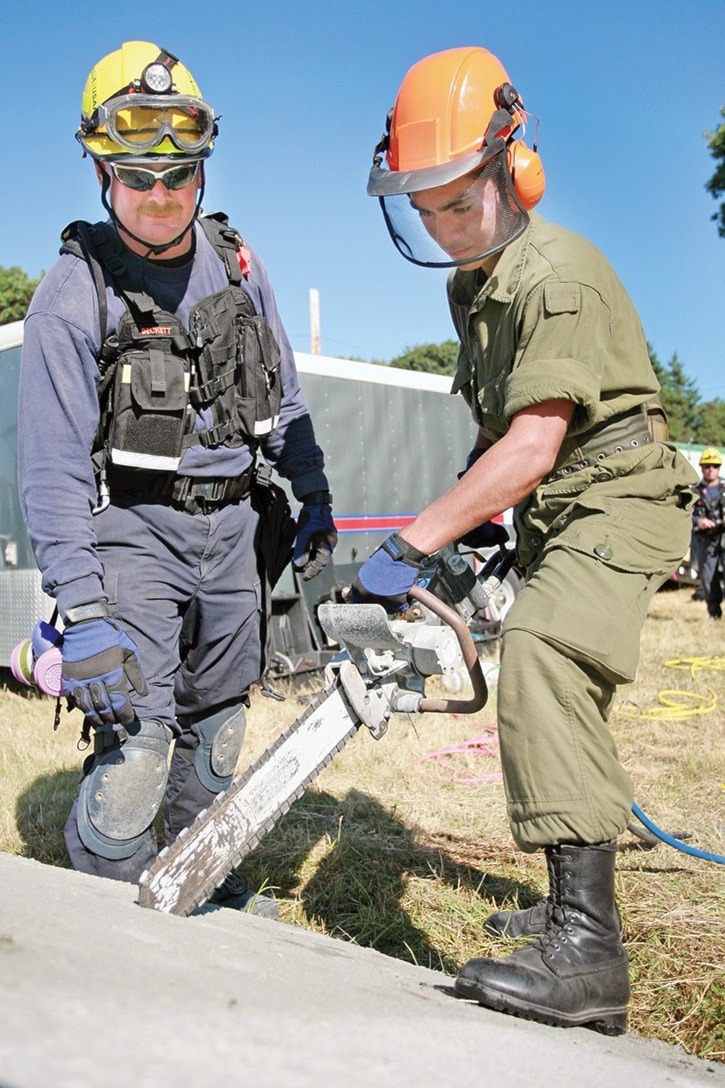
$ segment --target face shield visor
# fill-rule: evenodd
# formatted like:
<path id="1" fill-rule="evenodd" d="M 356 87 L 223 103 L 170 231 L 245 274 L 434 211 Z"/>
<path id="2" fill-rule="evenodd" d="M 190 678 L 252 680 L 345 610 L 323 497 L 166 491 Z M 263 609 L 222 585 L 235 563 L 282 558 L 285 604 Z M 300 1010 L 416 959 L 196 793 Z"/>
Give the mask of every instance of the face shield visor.
<path id="1" fill-rule="evenodd" d="M 499 252 L 522 234 L 530 219 L 516 196 L 508 165 L 506 144 L 503 139 L 494 141 L 500 146 L 489 147 L 484 154 L 424 171 L 395 174 L 374 164 L 367 192 L 378 196 L 389 233 L 398 251 L 411 263 L 432 268 L 477 266 L 485 259 Z"/>
<path id="2" fill-rule="evenodd" d="M 140 155 L 174 153 L 174 149 L 184 155 L 195 155 L 201 157 L 203 152 L 210 153 L 217 128 L 212 107 L 195 96 L 176 96 L 172 98 L 134 93 L 117 97 L 98 108 L 94 126 L 87 125 L 84 135 L 89 136 L 103 127 L 109 140 L 124 152 Z"/>

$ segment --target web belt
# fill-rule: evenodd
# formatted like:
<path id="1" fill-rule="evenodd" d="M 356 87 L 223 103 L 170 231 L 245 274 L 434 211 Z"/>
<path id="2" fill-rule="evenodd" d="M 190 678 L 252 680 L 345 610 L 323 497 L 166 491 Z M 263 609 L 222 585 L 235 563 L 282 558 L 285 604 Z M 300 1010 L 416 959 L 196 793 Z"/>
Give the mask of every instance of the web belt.
<path id="1" fill-rule="evenodd" d="M 663 409 L 658 404 L 644 404 L 630 412 L 611 419 L 585 435 L 562 465 L 551 473 L 548 479 L 554 481 L 575 472 L 601 463 L 612 455 L 647 445 L 659 440 L 667 440 L 666 418 Z"/>
<path id="2" fill-rule="evenodd" d="M 122 498 L 143 502 L 161 502 L 191 514 L 207 514 L 249 496 L 254 472 L 254 464 L 237 477 L 209 477 L 173 476 L 166 474 L 142 472 L 110 466 L 108 476 L 109 489 L 113 499 Z"/>

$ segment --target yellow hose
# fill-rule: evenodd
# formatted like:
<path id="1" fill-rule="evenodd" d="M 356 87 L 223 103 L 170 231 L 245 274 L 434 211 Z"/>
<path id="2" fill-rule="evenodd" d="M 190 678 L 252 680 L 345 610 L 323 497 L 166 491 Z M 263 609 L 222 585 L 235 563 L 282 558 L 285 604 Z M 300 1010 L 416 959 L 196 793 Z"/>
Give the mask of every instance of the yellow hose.
<path id="1" fill-rule="evenodd" d="M 654 720 L 681 720 L 713 712 L 717 705 L 717 694 L 710 688 L 705 686 L 706 695 L 679 689 L 665 689 L 658 693 L 659 706 L 641 711 L 627 704 L 615 708 L 615 712 L 631 718 Z M 719 671 L 725 670 L 725 657 L 691 657 L 675 658 L 665 662 L 665 667 L 690 671 L 691 678 L 696 679 L 698 673 L 704 670 Z"/>

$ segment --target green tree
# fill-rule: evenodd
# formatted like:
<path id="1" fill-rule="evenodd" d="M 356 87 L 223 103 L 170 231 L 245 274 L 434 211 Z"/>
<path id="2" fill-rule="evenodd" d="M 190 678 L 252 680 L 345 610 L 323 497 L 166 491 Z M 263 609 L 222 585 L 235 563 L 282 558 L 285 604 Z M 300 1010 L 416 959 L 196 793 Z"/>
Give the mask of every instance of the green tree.
<path id="1" fill-rule="evenodd" d="M 721 449 L 725 448 L 725 402 L 717 398 L 712 401 L 704 403 L 702 407 L 702 421 L 696 437 L 697 442 L 704 445 L 714 445 Z"/>
<path id="2" fill-rule="evenodd" d="M 667 366 L 661 364 L 652 346 L 648 344 L 650 359 L 661 386 L 660 399 L 667 413 L 671 438 L 675 441 L 725 447 L 725 402 L 718 398 L 703 403 L 693 380 L 686 375 L 684 367 L 676 352 Z"/>
<path id="3" fill-rule="evenodd" d="M 6 268 L 0 265 L 0 325 L 24 319 L 33 294 L 41 279 L 32 279 L 27 273 L 17 266 Z"/>
<path id="4" fill-rule="evenodd" d="M 721 116 L 724 120 L 715 132 L 708 131 L 704 134 L 708 141 L 708 147 L 717 165 L 713 176 L 706 184 L 706 188 L 716 201 L 725 194 L 725 106 L 720 109 Z M 718 232 L 720 236 L 725 238 L 725 201 L 721 201 L 719 210 L 710 217 L 718 224 Z"/>
<path id="5" fill-rule="evenodd" d="M 669 429 L 672 440 L 682 442 L 695 442 L 700 431 L 703 413 L 698 391 L 693 380 L 688 377 L 676 352 L 662 374 L 658 375 L 662 386 L 661 399 L 668 416 Z"/>
<path id="6" fill-rule="evenodd" d="M 458 342 L 454 340 L 448 340 L 439 344 L 429 343 L 407 349 L 402 355 L 391 360 L 389 365 L 398 368 L 447 375 L 455 375 L 458 352 Z"/>
<path id="7" fill-rule="evenodd" d="M 660 362 L 656 352 L 652 345 L 647 340 L 647 347 L 651 363 L 660 385 L 664 385 L 665 379 L 665 369 Z"/>

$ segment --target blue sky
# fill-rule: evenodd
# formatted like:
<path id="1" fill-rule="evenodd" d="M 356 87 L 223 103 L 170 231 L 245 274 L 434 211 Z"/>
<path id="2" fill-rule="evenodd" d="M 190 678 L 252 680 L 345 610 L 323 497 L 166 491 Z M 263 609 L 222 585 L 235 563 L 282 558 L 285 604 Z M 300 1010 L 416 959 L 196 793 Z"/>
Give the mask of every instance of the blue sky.
<path id="1" fill-rule="evenodd" d="M 435 3 L 425 0 L 248 3 L 244 0 L 137 5 L 83 0 L 4 0 L 2 54 L 6 106 L 4 168 L 0 174 L 0 263 L 38 274 L 55 260 L 60 228 L 74 218 L 101 218 L 97 183 L 75 140 L 83 83 L 93 63 L 128 39 L 148 39 L 174 53 L 187 65 L 221 119 L 216 151 L 209 164 L 205 209 L 222 209 L 263 256 L 295 351 L 309 351 L 309 289 L 319 290 L 323 354 L 388 359 L 411 346 L 453 337 L 442 272 L 417 268 L 402 259 L 389 241 L 378 206 L 365 192 L 372 152 L 402 78 L 412 64 L 429 53 L 460 45 L 483 45 L 499 55 L 531 112 L 540 118 L 539 147 L 547 174 L 547 192 L 539 208 L 543 215 L 587 236 L 608 256 L 636 303 L 648 338 L 665 364 L 676 351 L 703 398 L 725 397 L 724 357 L 725 244 L 710 219 L 717 206 L 704 187 L 715 167 L 702 133 L 718 126 L 725 99 L 725 3 L 721 0 L 578 0 L 522 0 L 509 6 L 482 0 Z"/>

